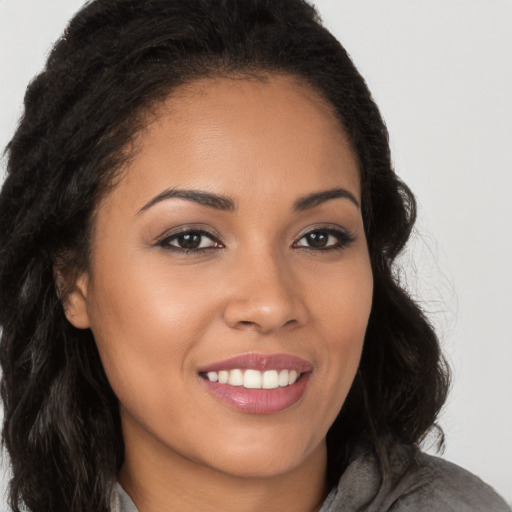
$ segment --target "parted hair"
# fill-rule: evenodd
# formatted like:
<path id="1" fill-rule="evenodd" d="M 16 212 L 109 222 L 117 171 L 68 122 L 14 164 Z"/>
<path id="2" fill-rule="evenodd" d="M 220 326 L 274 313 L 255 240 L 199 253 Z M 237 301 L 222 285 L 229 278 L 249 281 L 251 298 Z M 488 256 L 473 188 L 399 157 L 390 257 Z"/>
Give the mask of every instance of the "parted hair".
<path id="1" fill-rule="evenodd" d="M 418 444 L 433 427 L 448 390 L 448 374 L 434 330 L 417 304 L 409 297 L 396 278 L 395 260 L 408 239 L 416 217 L 415 197 L 392 169 L 387 129 L 365 83 L 341 44 L 324 28 L 313 6 L 302 0 L 91 0 L 77 13 L 51 51 L 44 70 L 31 81 L 26 92 L 23 117 L 6 151 L 7 175 L 0 196 L 0 256 L 1 394 L 4 406 L 2 438 L 13 468 L 8 501 L 15 512 L 25 507 L 34 512 L 108 512 L 112 487 L 123 461 L 124 450 L 117 400 L 105 375 L 91 330 L 76 329 L 67 321 L 62 307 L 67 287 L 61 283 L 87 269 L 95 207 L 112 186 L 131 154 L 130 144 L 155 107 L 181 85 L 209 77 L 289 75 L 303 81 L 328 102 L 346 132 L 358 158 L 362 191 L 362 212 L 374 279 L 374 297 L 360 365 L 348 398 L 328 434 L 328 475 L 331 483 L 338 480 L 350 456 L 351 448 L 361 439 L 367 439 L 384 458 L 380 443 L 387 435 L 409 444 Z"/>

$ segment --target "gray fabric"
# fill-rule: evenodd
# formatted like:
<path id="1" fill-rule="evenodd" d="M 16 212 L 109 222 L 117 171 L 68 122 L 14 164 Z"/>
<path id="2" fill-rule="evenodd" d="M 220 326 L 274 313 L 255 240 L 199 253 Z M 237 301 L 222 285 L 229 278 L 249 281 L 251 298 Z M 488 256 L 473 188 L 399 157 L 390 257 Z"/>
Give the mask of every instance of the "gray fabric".
<path id="1" fill-rule="evenodd" d="M 335 491 L 335 497 L 329 496 L 330 503 L 325 502 L 320 512 L 482 512 L 512 512 L 510 508 L 494 490 L 474 475 L 459 467 L 442 459 L 425 454 L 413 447 L 390 442 L 388 446 L 389 467 L 387 472 L 381 473 L 375 457 L 371 451 L 360 447 L 356 449 L 352 461 L 344 472 Z"/>
<path id="2" fill-rule="evenodd" d="M 389 468 L 383 477 L 376 459 L 371 450 L 358 446 L 354 451 L 352 461 L 344 472 L 337 487 L 331 491 L 324 502 L 320 512 L 512 512 L 503 500 L 487 485 L 477 477 L 457 466 L 439 458 L 427 455 L 410 446 L 388 443 Z M 138 512 L 128 495 L 118 483 L 114 490 L 111 512 Z"/>
<path id="3" fill-rule="evenodd" d="M 133 502 L 126 492 L 124 490 L 118 482 L 114 488 L 112 497 L 111 502 L 111 512 L 138 512 L 138 511 Z"/>

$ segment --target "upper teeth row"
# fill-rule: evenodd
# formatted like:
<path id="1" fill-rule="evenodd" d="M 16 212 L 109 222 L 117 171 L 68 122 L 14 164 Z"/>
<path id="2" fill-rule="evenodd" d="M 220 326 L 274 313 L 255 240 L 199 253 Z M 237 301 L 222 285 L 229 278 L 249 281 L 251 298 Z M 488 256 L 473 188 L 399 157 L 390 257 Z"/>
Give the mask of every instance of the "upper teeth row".
<path id="1" fill-rule="evenodd" d="M 209 380 L 213 382 L 218 382 L 222 384 L 229 384 L 235 386 L 242 386 L 251 389 L 272 389 L 280 387 L 284 387 L 293 384 L 297 380 L 299 373 L 295 370 L 270 370 L 262 372 L 254 369 L 247 369 L 244 371 L 240 369 L 234 369 L 230 370 L 225 370 L 217 372 L 208 372 L 206 375 Z"/>

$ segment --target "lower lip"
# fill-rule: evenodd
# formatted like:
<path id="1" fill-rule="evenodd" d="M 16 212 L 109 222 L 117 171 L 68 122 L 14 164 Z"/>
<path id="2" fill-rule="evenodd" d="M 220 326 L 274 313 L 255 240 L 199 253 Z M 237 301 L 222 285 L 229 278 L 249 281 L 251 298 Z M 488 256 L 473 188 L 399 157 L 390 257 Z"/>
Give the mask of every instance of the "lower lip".
<path id="1" fill-rule="evenodd" d="M 220 384 L 201 377 L 201 379 L 209 390 L 219 399 L 230 407 L 246 413 L 257 414 L 269 414 L 283 411 L 298 402 L 305 393 L 311 373 L 308 372 L 303 374 L 294 384 L 288 386 L 272 389 L 248 389 L 241 386 L 234 386 L 227 384 Z"/>

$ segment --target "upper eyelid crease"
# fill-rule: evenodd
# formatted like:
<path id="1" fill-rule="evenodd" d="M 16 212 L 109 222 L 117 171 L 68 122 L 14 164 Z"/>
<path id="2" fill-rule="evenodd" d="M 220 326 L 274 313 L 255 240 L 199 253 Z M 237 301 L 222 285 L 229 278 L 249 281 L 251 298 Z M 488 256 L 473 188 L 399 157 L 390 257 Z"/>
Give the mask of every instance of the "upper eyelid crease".
<path id="1" fill-rule="evenodd" d="M 202 228 L 183 228 L 185 229 L 172 230 L 163 234 L 159 239 L 160 242 L 171 239 L 191 233 L 195 233 L 210 239 L 217 242 L 222 243 L 220 235 L 214 232 L 206 230 Z"/>

